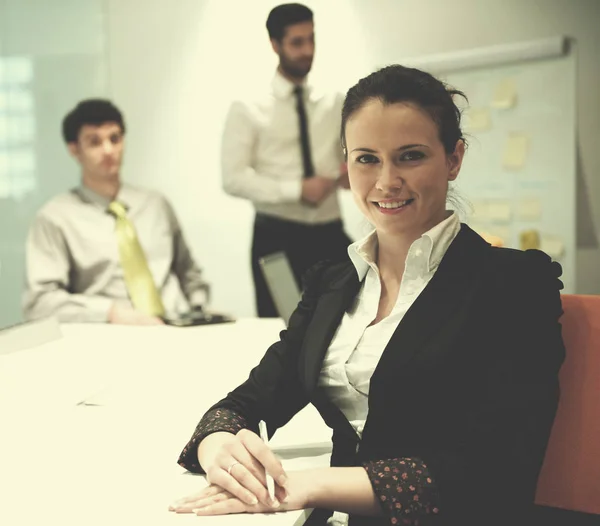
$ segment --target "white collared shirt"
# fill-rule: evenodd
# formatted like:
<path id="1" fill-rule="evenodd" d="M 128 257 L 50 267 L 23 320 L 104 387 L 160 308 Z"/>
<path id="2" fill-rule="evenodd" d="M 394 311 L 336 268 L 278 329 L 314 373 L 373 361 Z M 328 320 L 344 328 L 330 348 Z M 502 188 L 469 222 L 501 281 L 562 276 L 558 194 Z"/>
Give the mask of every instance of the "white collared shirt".
<path id="1" fill-rule="evenodd" d="M 298 116 L 293 84 L 277 71 L 267 92 L 248 100 L 238 100 L 233 103 L 228 112 L 222 139 L 221 160 L 223 184 L 226 193 L 251 200 L 257 212 L 305 224 L 317 224 L 340 219 L 340 211 L 337 196 L 335 191 L 317 207 L 308 206 L 301 201 L 303 170 Z M 339 178 L 343 155 L 340 142 L 341 111 L 344 97 L 338 93 L 322 93 L 308 85 L 304 85 L 304 98 L 308 124 L 312 158 L 315 174 L 333 179 Z"/>
<path id="2" fill-rule="evenodd" d="M 401 320 L 434 275 L 441 260 L 461 228 L 457 213 L 452 214 L 412 243 L 405 262 L 405 268 L 396 302 L 390 314 L 375 325 L 369 325 L 376 318 L 381 294 L 381 283 L 376 262 L 377 239 L 376 231 L 349 246 L 348 251 L 359 278 L 364 283 L 351 310 L 345 313 L 326 354 L 320 374 L 319 385 L 325 388 L 327 396 L 340 408 L 360 437 L 367 417 L 370 379 L 384 350 Z"/>
<path id="3" fill-rule="evenodd" d="M 348 247 L 349 256 L 355 267 L 359 279 L 364 282 L 353 306 L 345 313 L 328 349 L 320 373 L 319 386 L 325 389 L 326 394 L 340 409 L 361 439 L 368 412 L 368 397 L 371 377 L 386 347 L 398 325 L 414 302 L 432 278 L 448 248 L 460 230 L 460 223 L 457 214 L 453 212 L 448 217 L 412 243 L 406 258 L 404 271 L 396 303 L 388 316 L 374 325 L 369 325 L 376 318 L 381 294 L 381 284 L 376 260 L 377 250 L 377 236 L 375 231 Z M 335 512 L 328 522 L 329 526 L 344 526 L 348 524 L 348 514 Z"/>

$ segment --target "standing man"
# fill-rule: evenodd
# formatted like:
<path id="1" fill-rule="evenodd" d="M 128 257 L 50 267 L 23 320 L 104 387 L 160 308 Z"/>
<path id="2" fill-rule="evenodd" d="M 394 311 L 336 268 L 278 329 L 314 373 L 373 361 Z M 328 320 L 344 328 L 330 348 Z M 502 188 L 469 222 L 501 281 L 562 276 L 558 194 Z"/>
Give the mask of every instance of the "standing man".
<path id="1" fill-rule="evenodd" d="M 26 247 L 27 273 L 27 288 L 24 299 L 25 318 L 32 319 L 54 315 L 62 322 L 107 322 L 123 324 L 160 324 L 165 316 L 174 317 L 182 310 L 200 310 L 207 300 L 208 287 L 191 255 L 174 212 L 165 197 L 156 192 L 124 184 L 121 179 L 121 166 L 124 149 L 125 122 L 121 113 L 109 100 L 91 99 L 80 102 L 63 120 L 63 137 L 70 153 L 81 166 L 81 184 L 69 192 L 55 197 L 40 210 L 31 225 Z"/>
<path id="2" fill-rule="evenodd" d="M 338 186 L 347 186 L 347 174 L 341 174 L 343 158 L 339 137 L 343 97 L 339 94 L 328 94 L 317 91 L 306 82 L 311 69 L 315 48 L 313 12 L 304 5 L 293 3 L 276 6 L 270 13 L 266 24 L 273 50 L 279 56 L 279 65 L 267 93 L 257 100 L 238 100 L 232 104 L 227 117 L 222 144 L 222 172 L 224 189 L 228 194 L 251 200 L 256 210 L 251 257 L 258 315 L 262 317 L 278 317 L 277 312 L 259 265 L 259 259 L 274 252 L 285 251 L 298 283 L 306 270 L 315 263 L 324 259 L 338 260 L 347 257 L 347 247 L 351 242 L 343 229 L 337 195 Z"/>

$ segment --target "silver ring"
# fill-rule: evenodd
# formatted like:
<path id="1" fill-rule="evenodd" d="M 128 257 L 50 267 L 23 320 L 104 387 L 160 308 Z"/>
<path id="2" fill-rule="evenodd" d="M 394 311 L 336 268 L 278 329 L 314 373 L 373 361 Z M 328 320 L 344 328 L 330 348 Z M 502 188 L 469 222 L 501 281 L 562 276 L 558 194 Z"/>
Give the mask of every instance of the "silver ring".
<path id="1" fill-rule="evenodd" d="M 234 466 L 238 464 L 240 464 L 240 462 L 235 461 L 227 468 L 227 472 L 230 476 L 231 475 L 231 471 Z"/>

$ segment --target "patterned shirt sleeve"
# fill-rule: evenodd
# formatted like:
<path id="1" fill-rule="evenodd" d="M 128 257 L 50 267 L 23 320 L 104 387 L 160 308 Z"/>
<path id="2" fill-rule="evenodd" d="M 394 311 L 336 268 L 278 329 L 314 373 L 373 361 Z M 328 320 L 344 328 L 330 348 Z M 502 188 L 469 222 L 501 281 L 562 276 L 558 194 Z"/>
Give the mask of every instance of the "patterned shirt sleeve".
<path id="1" fill-rule="evenodd" d="M 366 470 L 374 491 L 385 515 L 391 525 L 416 526 L 421 525 L 426 518 L 439 513 L 438 503 L 439 499 L 437 489 L 425 463 L 417 458 L 399 458 L 366 462 L 362 465 Z"/>
<path id="2" fill-rule="evenodd" d="M 216 432 L 228 432 L 235 434 L 242 429 L 249 427 L 244 418 L 234 411 L 229 409 L 215 409 L 206 413 L 197 426 L 191 438 L 182 451 L 178 460 L 178 464 L 189 471 L 196 473 L 205 473 L 198 462 L 197 453 L 197 448 L 201 441 L 207 436 Z"/>

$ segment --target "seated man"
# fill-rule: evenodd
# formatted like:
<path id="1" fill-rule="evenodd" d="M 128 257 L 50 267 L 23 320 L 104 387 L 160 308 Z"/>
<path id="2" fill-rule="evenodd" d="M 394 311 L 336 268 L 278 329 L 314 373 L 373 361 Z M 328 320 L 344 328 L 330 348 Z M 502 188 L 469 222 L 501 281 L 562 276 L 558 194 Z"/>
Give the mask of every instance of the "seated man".
<path id="1" fill-rule="evenodd" d="M 208 287 L 191 255 L 174 212 L 165 197 L 156 192 L 121 183 L 120 170 L 123 157 L 125 126 L 121 112 L 108 100 L 91 99 L 80 102 L 63 120 L 63 136 L 70 153 L 80 163 L 82 175 L 81 185 L 67 193 L 55 197 L 39 211 L 31 226 L 26 245 L 27 273 L 27 288 L 24 299 L 25 318 L 32 319 L 53 315 L 63 322 L 104 322 L 128 324 L 159 324 L 165 315 L 173 316 L 182 310 L 201 310 L 207 299 Z"/>

